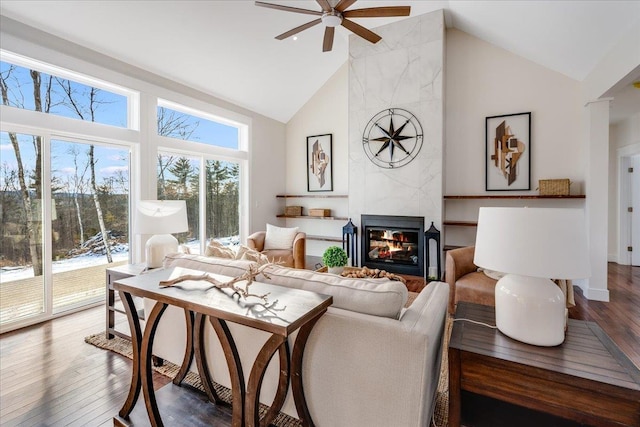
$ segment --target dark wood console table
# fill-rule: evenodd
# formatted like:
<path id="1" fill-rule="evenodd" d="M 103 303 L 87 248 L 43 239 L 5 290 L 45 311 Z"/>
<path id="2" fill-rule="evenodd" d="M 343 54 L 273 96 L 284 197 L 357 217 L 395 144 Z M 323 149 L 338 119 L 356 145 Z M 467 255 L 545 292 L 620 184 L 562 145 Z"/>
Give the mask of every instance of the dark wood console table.
<path id="1" fill-rule="evenodd" d="M 455 321 L 449 345 L 449 421 L 451 427 L 461 426 L 461 391 L 466 391 L 589 425 L 600 426 L 640 426 L 640 371 L 619 349 L 596 323 L 570 319 L 564 344 L 554 347 L 538 347 L 519 342 L 504 335 L 496 329 L 463 321 Z M 495 307 L 459 302 L 455 318 L 464 318 L 495 325 Z"/>
<path id="2" fill-rule="evenodd" d="M 240 298 L 229 289 L 221 290 L 211 287 L 210 283 L 203 281 L 186 281 L 170 288 L 159 288 L 159 282 L 189 274 L 203 274 L 197 271 L 181 268 L 174 268 L 114 281 L 113 286 L 119 293 L 125 307 L 132 334 L 133 358 L 132 378 L 129 393 L 123 406 L 114 420 L 114 425 L 129 426 L 138 423 L 130 418 L 142 389 L 148 420 L 141 420 L 145 425 L 149 420 L 153 426 L 163 426 L 152 382 L 151 355 L 155 331 L 162 315 L 169 304 L 196 314 L 194 344 L 197 353 L 204 348 L 202 329 L 205 317 L 209 319 L 223 347 L 232 383 L 232 405 L 231 423 L 232 427 L 269 425 L 277 415 L 283 405 L 290 381 L 298 414 L 305 426 L 313 426 L 304 395 L 302 380 L 302 360 L 307 339 L 315 323 L 332 303 L 332 297 L 301 290 L 254 282 L 249 289 L 254 294 L 269 294 L 267 304 L 256 297 Z M 236 344 L 227 325 L 228 321 L 271 333 L 271 337 L 266 341 L 255 360 L 246 384 Z M 263 377 L 270 360 L 278 350 L 280 354 L 280 376 L 274 402 L 263 420 L 259 419 L 258 406 Z M 175 423 L 177 417 L 201 415 L 206 418 L 214 405 L 199 405 L 197 409 L 179 407 L 182 400 L 186 405 L 197 404 L 197 398 L 183 397 L 181 388 L 169 383 L 159 393 L 170 397 L 161 401 L 173 403 L 170 415 Z M 146 327 L 142 332 L 133 297 L 147 297 L 157 301 L 146 322 Z M 198 360 L 199 371 L 208 396 L 215 401 L 219 400 L 212 394 L 211 381 L 203 357 Z M 288 335 L 299 329 L 290 358 L 288 348 Z M 223 276 L 210 274 L 222 281 L 229 279 Z M 185 363 L 190 363 L 190 357 L 185 357 Z M 187 344 L 187 353 L 193 350 Z M 194 420 L 189 419 L 188 424 L 194 424 Z"/>

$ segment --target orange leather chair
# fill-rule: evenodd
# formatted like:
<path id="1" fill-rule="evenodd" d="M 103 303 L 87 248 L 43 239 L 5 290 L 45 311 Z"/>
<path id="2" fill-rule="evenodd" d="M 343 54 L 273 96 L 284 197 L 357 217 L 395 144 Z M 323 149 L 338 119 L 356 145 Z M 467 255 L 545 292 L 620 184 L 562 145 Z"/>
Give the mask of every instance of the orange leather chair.
<path id="1" fill-rule="evenodd" d="M 264 250 L 266 231 L 260 231 L 254 233 L 247 238 L 247 246 L 264 254 L 271 262 L 278 263 L 279 265 L 301 269 L 305 269 L 306 247 L 306 233 L 302 232 L 297 233 L 293 241 L 292 248 L 288 249 L 274 249 Z"/>
<path id="2" fill-rule="evenodd" d="M 484 305 L 495 306 L 495 288 L 497 281 L 489 277 L 482 272 L 478 272 L 478 267 L 473 263 L 475 247 L 471 246 L 446 251 L 445 280 L 449 285 L 450 290 L 448 312 L 453 315 L 455 311 L 456 304 L 461 301 L 469 302 Z"/>

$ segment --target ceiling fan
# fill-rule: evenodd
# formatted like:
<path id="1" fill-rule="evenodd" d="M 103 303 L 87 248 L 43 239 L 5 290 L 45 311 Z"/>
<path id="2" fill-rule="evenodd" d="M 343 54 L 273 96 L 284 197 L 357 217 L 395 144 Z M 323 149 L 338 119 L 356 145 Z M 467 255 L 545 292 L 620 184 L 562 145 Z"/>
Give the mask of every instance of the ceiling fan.
<path id="1" fill-rule="evenodd" d="M 333 7 L 328 0 L 316 0 L 322 9 L 322 11 L 318 11 L 256 1 L 254 5 L 263 7 L 292 12 L 320 16 L 319 18 L 292 29 L 275 37 L 277 40 L 283 40 L 300 32 L 321 23 L 325 26 L 323 45 L 323 52 L 331 51 L 333 44 L 335 27 L 341 25 L 357 35 L 365 39 L 374 44 L 381 40 L 380 36 L 347 18 L 386 17 L 409 16 L 410 12 L 410 6 L 397 6 L 377 7 L 348 10 L 357 0 L 341 0 Z"/>

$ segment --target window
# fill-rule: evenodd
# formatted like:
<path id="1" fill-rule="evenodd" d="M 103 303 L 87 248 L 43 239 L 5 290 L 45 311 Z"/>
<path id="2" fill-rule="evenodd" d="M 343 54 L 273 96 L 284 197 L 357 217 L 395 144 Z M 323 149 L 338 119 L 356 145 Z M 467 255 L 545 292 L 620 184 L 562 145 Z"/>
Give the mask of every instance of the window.
<path id="1" fill-rule="evenodd" d="M 186 107 L 164 101 L 161 100 L 157 108 L 158 122 L 158 135 L 216 146 L 238 150 L 239 146 L 239 136 L 237 127 L 220 122 L 224 119 L 214 117 L 205 113 L 195 111 Z"/>
<path id="2" fill-rule="evenodd" d="M 120 127 L 128 127 L 128 95 L 123 88 L 120 93 L 103 88 L 108 85 L 104 82 L 101 88 L 97 79 L 91 85 L 86 77 L 87 82 L 80 82 L 44 71 L 45 66 L 32 61 L 31 66 L 27 67 L 4 61 L 0 61 L 0 84 L 3 96 L 2 103 L 7 106 L 77 119 Z M 117 89 L 114 85 L 111 89 Z"/>
<path id="3" fill-rule="evenodd" d="M 98 70 L 99 76 L 122 76 L 117 81 L 128 82 L 133 88 L 125 88 L 91 76 L 0 50 L 0 104 L 0 226 L 0 333 L 45 320 L 53 316 L 99 302 L 105 298 L 105 269 L 133 261 L 140 262 L 140 248 L 130 251 L 130 207 L 136 203 L 130 197 L 187 200 L 189 231 L 177 236 L 181 243 L 191 246 L 194 253 L 203 252 L 207 239 L 215 238 L 230 244 L 237 244 L 247 229 L 248 141 L 250 119 L 207 103 L 105 68 L 79 62 L 81 69 Z M 148 117 L 155 113 L 158 119 L 157 130 L 139 127 L 140 116 Z M 148 168 L 157 168 L 157 191 L 149 195 Z M 159 99 L 158 93 L 174 96 L 186 105 Z M 140 92 L 146 101 L 140 104 Z M 10 292 L 18 299 L 7 298 Z"/>
<path id="4" fill-rule="evenodd" d="M 105 268 L 129 262 L 129 185 L 130 151 L 136 137 L 134 132 L 123 133 L 121 129 L 138 122 L 139 111 L 132 111 L 131 106 L 137 106 L 135 92 L 82 75 L 34 61 L 3 51 L 0 66 L 0 90 L 3 113 L 0 134 L 0 260 L 0 332 L 43 320 L 57 314 L 99 302 L 105 298 Z M 48 115 L 62 116 L 76 120 L 52 120 Z M 98 127 L 80 122 L 98 123 Z M 130 140 L 120 141 L 121 136 Z"/>
<path id="5" fill-rule="evenodd" d="M 237 148 L 243 145 L 240 137 L 244 133 L 242 126 L 228 121 L 221 123 L 214 120 L 214 116 L 163 100 L 158 107 L 158 135 L 185 140 L 177 144 L 165 144 L 172 146 L 159 151 L 157 163 L 157 199 L 186 200 L 190 232 L 176 235 L 180 243 L 188 245 L 192 253 L 200 253 L 208 239 L 214 238 L 226 245 L 239 244 L 241 224 L 241 195 L 242 190 L 241 173 L 242 165 L 246 158 L 246 153 Z M 208 147 L 203 147 L 200 143 L 205 143 Z"/>

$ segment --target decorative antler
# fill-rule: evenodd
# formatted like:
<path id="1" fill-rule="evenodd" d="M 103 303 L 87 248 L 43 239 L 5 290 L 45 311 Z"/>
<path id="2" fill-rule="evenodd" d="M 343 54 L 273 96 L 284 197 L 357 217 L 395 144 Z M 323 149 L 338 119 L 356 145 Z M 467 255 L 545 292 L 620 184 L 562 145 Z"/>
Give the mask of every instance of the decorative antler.
<path id="1" fill-rule="evenodd" d="M 169 280 L 160 282 L 159 285 L 161 288 L 170 287 L 182 282 L 191 280 L 196 281 L 205 281 L 214 285 L 206 290 L 216 287 L 214 288 L 222 289 L 229 288 L 245 299 L 252 296 L 262 299 L 266 304 L 269 293 L 261 295 L 249 293 L 249 287 L 257 276 L 261 274 L 268 279 L 270 277 L 264 272 L 271 264 L 269 263 L 256 266 L 251 265 L 245 273 L 226 282 L 221 282 L 205 273 L 198 275 L 185 275 Z M 243 288 L 235 284 L 242 281 L 246 281 L 247 282 L 244 288 Z"/>

